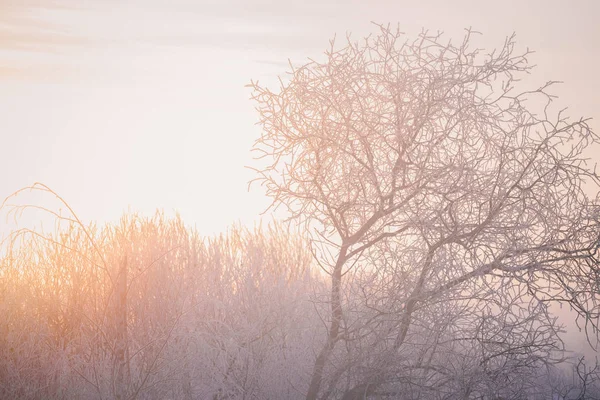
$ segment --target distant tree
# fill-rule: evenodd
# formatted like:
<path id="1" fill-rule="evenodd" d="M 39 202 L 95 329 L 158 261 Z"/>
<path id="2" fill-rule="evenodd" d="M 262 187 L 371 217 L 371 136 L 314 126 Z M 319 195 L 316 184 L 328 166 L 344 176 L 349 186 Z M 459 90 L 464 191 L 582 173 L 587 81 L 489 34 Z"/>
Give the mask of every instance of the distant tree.
<path id="1" fill-rule="evenodd" d="M 448 388 L 452 379 L 462 388 L 449 398 L 470 398 L 479 390 L 468 382 L 475 370 L 481 374 L 471 381 L 502 388 L 519 374 L 501 375 L 514 368 L 539 367 L 560 349 L 556 323 L 546 308 L 549 302 L 567 303 L 577 311 L 591 334 L 597 332 L 598 286 L 599 200 L 585 194 L 584 185 L 597 193 L 600 179 L 586 164 L 583 150 L 598 143 L 598 137 L 583 119 L 572 121 L 551 108 L 550 82 L 534 90 L 517 90 L 516 81 L 533 68 L 526 62 L 529 52 L 517 53 L 513 35 L 499 49 L 485 55 L 470 46 L 473 33 L 469 30 L 461 43 L 444 42 L 441 35 L 424 32 L 411 42 L 389 26 L 381 26 L 378 34 L 337 49 L 333 40 L 323 62 L 313 61 L 292 70 L 277 92 L 252 82 L 251 86 L 263 131 L 254 148 L 266 162 L 257 166 L 258 179 L 276 206 L 285 206 L 291 215 L 309 228 L 315 259 L 329 276 L 330 292 L 325 300 L 330 309 L 306 390 L 306 399 L 334 397 L 350 399 L 379 395 L 396 395 L 420 383 Z M 437 363 L 424 365 L 428 353 Z M 470 344 L 458 352 L 461 339 Z M 457 367 L 466 374 L 460 383 Z"/>
<path id="2" fill-rule="evenodd" d="M 37 183 L 14 193 L 0 205 L 0 212 L 18 216 L 29 210 L 41 210 L 57 219 L 58 229 L 53 232 L 23 228 L 13 231 L 0 247 L 0 399 L 166 399 L 298 398 L 297 389 L 312 364 L 305 351 L 320 321 L 308 299 L 313 287 L 322 285 L 311 269 L 311 256 L 304 238 L 288 227 L 278 223 L 252 229 L 235 226 L 217 237 L 204 239 L 195 230 L 187 228 L 179 218 L 169 219 L 158 213 L 152 219 L 126 214 L 118 224 L 108 224 L 100 228 L 83 225 L 66 202 L 47 186 Z M 68 211 L 61 214 L 52 208 L 23 202 L 17 194 L 32 191 L 59 198 L 60 206 Z"/>

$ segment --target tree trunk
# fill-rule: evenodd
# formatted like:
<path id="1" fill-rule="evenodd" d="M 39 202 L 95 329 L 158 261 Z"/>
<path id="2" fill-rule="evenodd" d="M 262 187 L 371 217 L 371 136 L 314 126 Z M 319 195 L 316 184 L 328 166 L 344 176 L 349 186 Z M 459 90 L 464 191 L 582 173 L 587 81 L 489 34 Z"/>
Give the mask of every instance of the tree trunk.
<path id="1" fill-rule="evenodd" d="M 346 260 L 347 246 L 343 246 L 340 251 L 332 276 L 331 302 L 332 318 L 329 331 L 327 336 L 327 340 L 323 348 L 320 352 L 315 362 L 308 392 L 306 396 L 306 400 L 316 400 L 321 386 L 325 366 L 337 342 L 342 318 L 341 291 L 342 268 Z"/>
<path id="2" fill-rule="evenodd" d="M 127 320 L 127 274 L 128 276 L 127 256 L 124 256 L 120 266 L 115 285 L 115 351 L 114 358 L 115 384 L 115 395 L 116 399 L 121 400 L 126 398 L 127 386 L 129 375 Z"/>

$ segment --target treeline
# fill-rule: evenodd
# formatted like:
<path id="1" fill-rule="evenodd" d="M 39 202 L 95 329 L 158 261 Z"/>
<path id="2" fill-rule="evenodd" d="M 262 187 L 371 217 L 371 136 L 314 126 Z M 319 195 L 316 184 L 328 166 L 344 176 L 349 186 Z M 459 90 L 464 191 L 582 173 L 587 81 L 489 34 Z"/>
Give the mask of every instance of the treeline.
<path id="1" fill-rule="evenodd" d="M 227 234 L 212 238 L 201 238 L 195 231 L 185 228 L 181 220 L 168 220 L 159 214 L 148 220 L 131 215 L 125 217 L 119 225 L 85 229 L 73 223 L 67 230 L 46 238 L 30 232 L 0 262 L 0 399 L 147 398 L 291 398 L 298 395 L 294 388 L 302 388 L 303 370 L 309 367 L 312 355 L 306 345 L 311 342 L 319 321 L 310 297 L 318 283 L 310 269 L 310 254 L 302 240 L 279 225 L 251 230 L 235 226 Z"/>
<path id="2" fill-rule="evenodd" d="M 292 399 L 305 397 L 312 370 L 330 312 L 327 297 L 330 291 L 323 273 L 313 262 L 308 241 L 284 224 L 277 224 L 251 230 L 237 226 L 217 237 L 204 238 L 181 222 L 158 214 L 150 219 L 128 214 L 116 225 L 84 227 L 76 223 L 50 236 L 27 230 L 16 232 L 6 246 L 0 266 L 0 399 Z M 390 302 L 398 298 L 384 292 L 402 289 L 401 282 L 411 277 L 377 274 L 377 268 L 356 268 L 346 281 L 344 305 L 348 311 L 342 331 L 344 345 L 335 349 L 333 363 L 337 368 L 325 371 L 329 383 L 323 398 L 358 398 L 349 390 L 371 373 L 381 388 L 367 398 L 454 399 L 594 398 L 596 371 L 581 364 L 569 372 L 551 365 L 562 356 L 559 338 L 540 321 L 539 311 L 531 310 L 530 323 L 517 323 L 518 297 L 513 296 L 515 304 L 496 309 L 481 306 L 475 299 L 446 299 L 418 311 L 400 351 L 390 352 L 394 345 L 385 339 L 398 323 L 393 312 L 381 319 L 381 310 L 395 308 Z M 378 315 L 377 325 L 366 322 Z"/>

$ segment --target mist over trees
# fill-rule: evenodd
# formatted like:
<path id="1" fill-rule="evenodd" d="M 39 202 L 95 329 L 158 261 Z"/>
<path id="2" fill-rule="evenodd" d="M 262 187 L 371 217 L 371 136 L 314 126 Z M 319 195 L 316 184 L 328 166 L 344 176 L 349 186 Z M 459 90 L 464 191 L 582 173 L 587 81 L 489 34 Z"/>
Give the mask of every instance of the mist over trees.
<path id="1" fill-rule="evenodd" d="M 377 26 L 377 32 L 363 40 L 332 41 L 323 60 L 292 67 L 276 92 L 253 81 L 250 85 L 263 133 L 255 143 L 257 179 L 277 207 L 285 207 L 290 221 L 253 229 L 235 227 L 218 237 L 202 238 L 179 219 L 126 215 L 118 225 L 85 226 L 62 198 L 68 214 L 34 205 L 14 203 L 16 196 L 10 196 L 0 209 L 17 214 L 40 208 L 64 224 L 52 234 L 26 229 L 15 231 L 3 244 L 0 262 L 0 398 L 41 399 L 97 398 L 102 399 L 502 399 L 599 398 L 598 373 L 593 361 L 570 360 L 572 368 L 561 367 L 567 356 L 558 323 L 548 306 L 557 302 L 576 311 L 593 344 L 598 332 L 600 205 L 598 175 L 586 164 L 585 151 L 600 141 L 584 119 L 572 120 L 552 107 L 551 82 L 534 89 L 521 89 L 518 80 L 533 70 L 511 36 L 501 47 L 488 53 L 471 47 L 473 31 L 456 43 L 426 31 L 411 39 L 389 26 Z M 37 184 L 25 189 L 59 196 L 46 186 Z"/>

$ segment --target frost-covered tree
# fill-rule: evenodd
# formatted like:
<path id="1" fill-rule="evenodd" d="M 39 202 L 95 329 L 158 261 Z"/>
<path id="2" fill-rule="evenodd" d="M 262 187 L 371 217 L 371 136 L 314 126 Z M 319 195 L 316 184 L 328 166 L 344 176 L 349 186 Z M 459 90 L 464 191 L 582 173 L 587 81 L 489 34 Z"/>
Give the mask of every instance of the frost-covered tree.
<path id="1" fill-rule="evenodd" d="M 584 150 L 599 141 L 584 119 L 570 121 L 563 112 L 552 112 L 550 82 L 534 90 L 518 90 L 517 80 L 533 68 L 527 63 L 528 52 L 518 53 L 513 35 L 498 49 L 487 54 L 471 47 L 472 31 L 456 44 L 426 32 L 409 41 L 398 31 L 382 25 L 378 33 L 359 42 L 349 41 L 339 48 L 332 42 L 324 61 L 314 60 L 293 69 L 276 92 L 252 82 L 253 96 L 263 131 L 254 148 L 266 162 L 257 166 L 258 178 L 276 206 L 285 206 L 292 216 L 310 228 L 314 257 L 329 277 L 330 293 L 324 300 L 330 308 L 306 389 L 306 398 L 365 398 L 376 394 L 409 398 L 406 391 L 437 387 L 446 398 L 468 398 L 489 388 L 503 388 L 525 370 L 550 361 L 561 348 L 556 325 L 546 306 L 550 302 L 568 303 L 584 319 L 586 328 L 597 331 L 599 202 L 585 194 L 584 185 L 597 192 L 600 179 L 585 163 Z"/>

